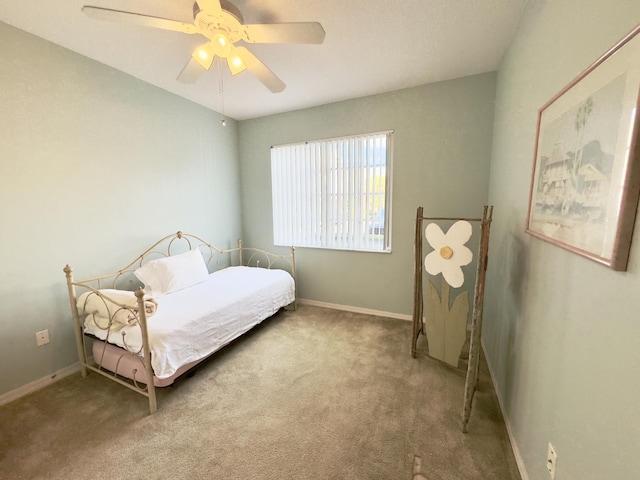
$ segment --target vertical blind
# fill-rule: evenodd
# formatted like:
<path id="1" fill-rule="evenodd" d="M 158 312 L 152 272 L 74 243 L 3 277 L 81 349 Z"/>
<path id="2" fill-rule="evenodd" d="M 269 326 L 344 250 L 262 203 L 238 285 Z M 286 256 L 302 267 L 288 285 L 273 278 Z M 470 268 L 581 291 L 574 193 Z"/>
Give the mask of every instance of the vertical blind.
<path id="1" fill-rule="evenodd" d="M 367 251 L 390 251 L 390 204 L 392 131 L 382 132 L 271 147 L 271 165 L 274 244 L 279 245 Z"/>

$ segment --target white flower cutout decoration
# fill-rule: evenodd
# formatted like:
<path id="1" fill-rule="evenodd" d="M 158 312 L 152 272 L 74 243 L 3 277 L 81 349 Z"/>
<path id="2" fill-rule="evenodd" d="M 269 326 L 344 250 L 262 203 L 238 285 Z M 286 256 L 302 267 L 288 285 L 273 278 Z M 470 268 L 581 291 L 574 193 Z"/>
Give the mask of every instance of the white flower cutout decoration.
<path id="1" fill-rule="evenodd" d="M 464 245 L 469 239 L 472 233 L 472 227 L 469 222 L 461 220 L 453 224 L 445 235 L 441 229 L 436 223 L 428 224 L 425 230 L 425 235 L 428 242 L 435 250 L 428 254 L 425 259 L 425 268 L 428 273 L 432 275 L 442 274 L 445 280 L 451 287 L 458 288 L 464 283 L 464 274 L 461 267 L 469 264 L 473 260 L 473 255 L 470 249 Z"/>

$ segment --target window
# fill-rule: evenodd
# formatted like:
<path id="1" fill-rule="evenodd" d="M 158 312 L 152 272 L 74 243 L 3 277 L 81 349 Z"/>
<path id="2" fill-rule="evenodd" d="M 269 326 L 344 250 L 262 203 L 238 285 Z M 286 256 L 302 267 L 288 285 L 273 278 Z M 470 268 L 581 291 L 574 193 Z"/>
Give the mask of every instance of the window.
<path id="1" fill-rule="evenodd" d="M 271 148 L 271 163 L 274 245 L 365 251 L 391 251 L 390 220 L 392 131 L 277 146 Z"/>

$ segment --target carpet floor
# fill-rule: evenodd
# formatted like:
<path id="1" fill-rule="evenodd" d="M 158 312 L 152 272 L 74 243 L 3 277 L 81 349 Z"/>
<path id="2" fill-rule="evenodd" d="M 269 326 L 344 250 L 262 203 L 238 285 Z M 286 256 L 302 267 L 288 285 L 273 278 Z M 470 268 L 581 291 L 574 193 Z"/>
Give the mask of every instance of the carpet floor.
<path id="1" fill-rule="evenodd" d="M 93 373 L 84 379 L 77 373 L 0 408 L 0 477 L 7 479 L 245 479 L 514 480 L 521 480 L 488 373 L 483 363 L 467 434 L 460 431 L 465 375 L 427 357 L 422 336 L 417 359 L 410 357 L 411 322 L 300 305 L 296 311 L 283 311 L 220 351 L 172 386 L 158 390 L 158 413 L 149 416 L 146 398 Z"/>

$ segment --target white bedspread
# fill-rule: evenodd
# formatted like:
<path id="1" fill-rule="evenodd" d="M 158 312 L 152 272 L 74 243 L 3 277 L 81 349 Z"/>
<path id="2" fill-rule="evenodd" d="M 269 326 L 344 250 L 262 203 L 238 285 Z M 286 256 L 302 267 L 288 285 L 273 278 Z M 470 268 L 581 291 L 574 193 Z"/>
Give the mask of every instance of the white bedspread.
<path id="1" fill-rule="evenodd" d="M 228 267 L 210 275 L 207 281 L 180 291 L 157 297 L 158 307 L 154 315 L 148 319 L 149 340 L 154 374 L 161 379 L 173 375 L 180 366 L 206 357 L 275 313 L 282 307 L 294 302 L 295 296 L 294 281 L 290 274 L 283 270 L 248 267 Z M 107 340 L 105 331 L 98 328 L 86 321 L 85 332 L 123 347 L 123 332 L 130 351 L 141 349 L 141 334 L 138 326 L 128 326 L 110 334 Z"/>

